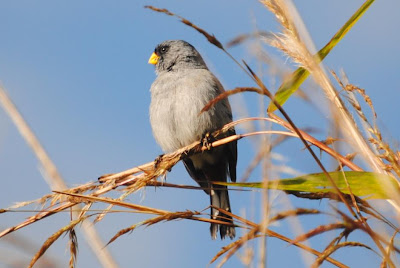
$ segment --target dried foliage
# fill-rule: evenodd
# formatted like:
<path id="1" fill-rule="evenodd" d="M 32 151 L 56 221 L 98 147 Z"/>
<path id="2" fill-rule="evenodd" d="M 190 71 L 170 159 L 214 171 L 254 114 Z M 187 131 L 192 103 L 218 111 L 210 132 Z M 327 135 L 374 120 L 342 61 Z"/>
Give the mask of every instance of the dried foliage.
<path id="1" fill-rule="evenodd" d="M 69 230 L 68 235 L 69 233 L 70 252 L 70 256 L 69 267 L 71 268 L 75 267 L 76 260 L 77 256 L 78 246 L 78 242 L 76 234 L 74 229 L 73 228 Z"/>
<path id="2" fill-rule="evenodd" d="M 203 152 L 230 142 L 250 137 L 277 135 L 276 139 L 267 146 L 261 146 L 242 177 L 242 181 L 247 180 L 256 168 L 262 166 L 264 161 L 270 157 L 271 150 L 289 138 L 295 139 L 303 145 L 334 190 L 330 192 L 322 191 L 314 192 L 295 189 L 285 191 L 289 195 L 311 200 L 320 200 L 327 199 L 332 208 L 328 211 L 298 207 L 277 211 L 273 210 L 268 192 L 269 179 L 266 175 L 262 182 L 265 198 L 262 205 L 265 210 L 259 223 L 224 210 L 215 208 L 234 219 L 234 225 L 244 230 L 245 234 L 224 247 L 214 256 L 210 263 L 220 260 L 219 268 L 250 241 L 269 237 L 283 241 L 315 256 L 313 267 L 319 267 L 325 260 L 338 267 L 347 267 L 344 260 L 336 260 L 329 256 L 342 248 L 359 247 L 378 253 L 382 260 L 382 267 L 395 267 L 400 250 L 394 242 L 398 234 L 398 222 L 392 223 L 393 217 L 386 215 L 363 197 L 355 195 L 346 175 L 346 170 L 359 171 L 361 177 L 366 169 L 391 177 L 398 184 L 400 173 L 400 153 L 392 148 L 382 135 L 376 123 L 377 115 L 371 100 L 366 91 L 347 82 L 347 78 L 339 79 L 335 72 L 331 73 L 343 91 L 339 93 L 320 65 L 322 58 L 313 56 L 299 31 L 290 7 L 282 0 L 260 1 L 274 15 L 281 26 L 281 33 L 268 33 L 264 31 L 241 35 L 231 41 L 226 47 L 241 44 L 250 38 L 258 39 L 280 50 L 301 67 L 295 74 L 309 72 L 316 83 L 325 94 L 330 103 L 329 109 L 332 113 L 332 120 L 339 134 L 325 137 L 322 141 L 312 136 L 310 131 L 298 128 L 275 95 L 270 92 L 260 76 L 245 61 L 241 63 L 230 54 L 216 37 L 188 20 L 167 10 L 150 6 L 145 6 L 150 10 L 178 18 L 184 24 L 204 35 L 210 43 L 224 51 L 254 82 L 257 86 L 239 87 L 226 91 L 203 108 L 202 112 L 206 111 L 222 99 L 232 95 L 247 92 L 256 93 L 262 98 L 268 97 L 282 115 L 284 119 L 271 112 L 267 117 L 244 118 L 233 122 L 210 134 L 216 139 L 211 143 L 203 139 L 172 153 L 163 155 L 150 162 L 118 173 L 102 175 L 98 180 L 72 188 L 59 187 L 50 194 L 33 201 L 19 203 L 0 212 L 9 213 L 35 203 L 39 204 L 43 207 L 36 213 L 20 223 L 0 232 L 0 238 L 57 213 L 70 210 L 74 211 L 72 220 L 48 238 L 33 258 L 29 267 L 33 266 L 49 247 L 65 233 L 69 233 L 70 267 L 74 267 L 77 256 L 78 242 L 75 232 L 78 224 L 88 222 L 89 217 L 95 223 L 106 219 L 107 214 L 112 212 L 115 207 L 122 208 L 130 212 L 147 214 L 148 218 L 142 222 L 131 223 L 111 237 L 107 245 L 142 226 L 153 226 L 167 221 L 186 220 L 230 225 L 222 219 L 209 219 L 206 213 L 192 210 L 180 211 L 169 211 L 136 204 L 124 201 L 127 197 L 148 186 L 167 187 L 191 190 L 202 190 L 201 187 L 181 185 L 157 181 L 181 160 L 189 156 Z M 271 229 L 274 224 L 295 219 L 301 223 L 302 217 L 315 217 L 311 215 L 329 215 L 329 223 L 316 222 L 316 227 L 301 233 L 294 239 Z M 231 127 L 254 122 L 270 122 L 272 126 L 284 130 L 265 130 L 248 132 L 227 137 L 223 136 Z M 338 181 L 333 178 L 323 162 L 313 150 L 318 149 L 321 155 L 329 155 L 335 162 L 336 171 L 344 173 L 346 191 L 338 187 Z M 400 211 L 400 201 L 398 197 L 398 188 L 386 183 L 386 191 L 396 193 L 388 195 L 389 202 L 398 218 Z M 321 252 L 306 243 L 318 237 L 323 237 L 327 233 L 334 233 L 334 238 Z M 55 177 L 61 178 L 51 160 L 43 156 L 39 142 L 35 139 L 32 146 L 44 160 L 43 165 L 49 165 Z M 370 239 L 370 244 L 346 240 L 352 237 L 353 231 L 359 231 Z M 31 143 L 33 134 L 23 123 L 20 131 Z M 10 114 L 16 123 L 24 121 L 15 108 Z M 337 143 L 346 143 L 352 152 L 343 152 L 338 148 Z M 383 226 L 384 230 L 378 230 L 369 226 L 372 221 Z M 105 205 L 104 209 L 97 211 L 91 209 L 93 204 Z M 111 193 L 119 193 L 118 199 L 105 196 Z M 6 108 L 6 95 L 2 94 L 0 99 Z M 262 256 L 268 248 L 260 247 Z M 305 77 L 299 77 L 297 83 L 301 84 Z M 365 106 L 369 109 L 373 119 L 365 111 Z M 256 191 L 259 187 L 253 186 L 251 190 Z M 312 96 L 308 96 L 309 101 L 313 100 Z M 357 117 L 351 116 L 353 111 Z"/>
<path id="3" fill-rule="evenodd" d="M 84 220 L 86 219 L 86 217 L 82 217 L 78 219 L 71 221 L 69 224 L 64 227 L 60 229 L 52 235 L 45 241 L 40 249 L 35 255 L 32 259 L 29 265 L 29 267 L 33 267 L 36 262 L 58 238 L 65 233 L 68 232 L 74 236 L 71 232 L 76 225 L 80 223 Z M 76 243 L 76 237 L 71 239 L 71 247 L 70 247 L 73 260 L 72 265 L 75 260 L 76 248 L 77 248 Z M 70 265 L 71 267 L 71 263 L 70 261 Z"/>

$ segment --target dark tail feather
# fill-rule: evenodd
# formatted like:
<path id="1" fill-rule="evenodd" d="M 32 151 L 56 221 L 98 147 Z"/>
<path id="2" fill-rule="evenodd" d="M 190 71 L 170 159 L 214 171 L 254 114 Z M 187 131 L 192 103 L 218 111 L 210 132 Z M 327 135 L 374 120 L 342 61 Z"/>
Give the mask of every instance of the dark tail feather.
<path id="1" fill-rule="evenodd" d="M 227 211 L 231 212 L 231 210 L 228 191 L 226 186 L 218 186 L 212 185 L 210 195 L 211 206 L 221 208 Z M 216 239 L 218 229 L 219 227 L 220 236 L 222 240 L 228 235 L 232 240 L 235 236 L 235 226 L 222 225 L 214 223 L 211 223 L 210 230 L 212 238 Z M 232 217 L 220 212 L 216 208 L 211 208 L 211 219 L 217 219 L 215 220 L 225 221 L 233 224 Z"/>

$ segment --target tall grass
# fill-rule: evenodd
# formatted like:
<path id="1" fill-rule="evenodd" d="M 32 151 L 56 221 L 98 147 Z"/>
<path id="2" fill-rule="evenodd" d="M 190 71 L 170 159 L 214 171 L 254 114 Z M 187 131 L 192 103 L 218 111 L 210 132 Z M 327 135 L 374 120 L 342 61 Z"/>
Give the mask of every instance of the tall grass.
<path id="1" fill-rule="evenodd" d="M 97 180 L 73 188 L 53 187 L 53 192 L 34 201 L 43 205 L 44 209 L 18 224 L 2 231 L 0 238 L 38 221 L 69 209 L 75 212 L 72 220 L 49 237 L 38 252 L 33 256 L 30 268 L 62 234 L 68 233 L 70 237 L 71 268 L 77 255 L 77 240 L 74 231 L 81 222 L 106 220 L 105 216 L 116 207 L 122 207 L 132 211 L 149 215 L 148 219 L 124 228 L 111 237 L 108 243 L 118 243 L 118 238 L 131 232 L 139 226 L 149 226 L 180 219 L 210 223 L 229 224 L 222 220 L 208 218 L 203 211 L 168 211 L 127 202 L 126 198 L 145 186 L 172 187 L 198 191 L 199 187 L 160 182 L 156 179 L 164 176 L 171 168 L 184 158 L 236 140 L 245 139 L 251 136 L 275 136 L 279 138 L 260 143 L 260 152 L 245 172 L 241 183 L 224 183 L 233 188 L 258 190 L 262 192 L 261 204 L 262 210 L 259 222 L 226 211 L 222 212 L 232 217 L 237 227 L 243 229 L 244 234 L 222 248 L 210 262 L 217 262 L 220 267 L 251 240 L 259 239 L 257 263 L 259 267 L 266 267 L 267 237 L 274 237 L 315 256 L 309 265 L 316 268 L 326 261 L 338 267 L 346 267 L 346 259 L 335 259 L 330 256 L 337 251 L 352 247 L 364 248 L 366 254 L 378 254 L 381 259 L 381 267 L 396 267 L 399 248 L 396 243 L 399 221 L 399 198 L 400 154 L 385 141 L 376 123 L 376 112 L 367 91 L 351 84 L 343 74 L 340 78 L 335 72 L 326 72 L 321 64 L 322 60 L 338 43 L 367 10 L 373 1 L 366 1 L 333 37 L 331 41 L 315 55 L 309 49 L 313 44 L 303 42 L 309 39 L 304 29 L 298 29 L 302 22 L 289 1 L 260 1 L 274 15 L 281 26 L 280 33 L 269 33 L 261 31 L 246 35 L 241 35 L 225 46 L 214 36 L 190 21 L 166 9 L 147 6 L 148 9 L 174 17 L 206 37 L 208 41 L 226 53 L 255 84 L 229 90 L 205 106 L 203 111 L 207 110 L 218 101 L 231 95 L 251 92 L 271 101 L 267 117 L 244 118 L 227 125 L 222 129 L 212 134 L 217 140 L 206 146 L 201 140 L 175 152 L 161 156 L 151 162 L 118 173 L 104 175 Z M 303 84 L 308 75 L 323 93 L 329 106 L 330 116 L 327 120 L 331 123 L 333 136 L 321 141 L 312 136 L 312 132 L 299 128 L 285 108 L 284 102 Z M 234 58 L 226 47 L 241 44 L 248 40 L 252 42 L 262 42 L 278 49 L 299 66 L 294 73 L 286 77 L 277 93 L 273 94 L 266 86 L 261 76 L 247 63 Z M 296 139 L 306 149 L 319 168 L 319 172 L 287 179 L 273 179 L 265 172 L 261 181 L 245 183 L 255 167 L 269 164 L 271 150 L 287 137 Z M 61 177 L 39 143 L 4 93 L 0 95 L 3 105 L 19 128 L 21 133 L 31 145 L 44 167 L 49 167 L 48 176 L 53 179 Z M 278 211 L 271 209 L 270 189 L 283 191 L 288 195 L 311 200 L 327 200 L 331 206 L 329 210 L 299 207 L 295 202 L 290 204 L 291 208 Z M 302 231 L 297 237 L 291 238 L 286 234 L 275 231 L 270 228 L 272 224 L 292 218 L 300 225 L 305 215 L 330 215 L 331 222 L 320 221 L 314 229 Z M 268 130 L 246 132 L 220 139 L 219 137 L 231 127 L 254 121 L 269 122 L 274 126 L 284 130 Z M 327 233 L 334 233 L 321 251 L 309 246 L 307 241 L 314 237 L 321 237 Z M 337 165 L 336 169 L 329 170 L 317 153 L 331 156 Z M 370 239 L 368 243 L 353 240 L 352 233 L 360 230 L 364 237 Z M 338 141 L 344 142 L 351 153 L 345 156 L 337 145 Z M 104 209 L 100 212 L 91 210 L 92 204 L 102 204 Z M 122 191 L 118 198 L 109 198 L 105 194 Z M 15 209 L 31 204 L 27 202 L 11 207 Z M 309 95 L 310 106 L 318 100 Z M 113 260 L 107 257 L 110 264 L 103 263 L 105 267 L 111 267 Z M 377 199 L 386 200 L 378 206 L 374 205 Z M 6 214 L 11 208 L 2 210 Z M 379 225 L 380 229 L 370 227 Z M 244 265 L 250 260 L 243 260 Z M 255 258 L 250 253 L 249 258 Z"/>

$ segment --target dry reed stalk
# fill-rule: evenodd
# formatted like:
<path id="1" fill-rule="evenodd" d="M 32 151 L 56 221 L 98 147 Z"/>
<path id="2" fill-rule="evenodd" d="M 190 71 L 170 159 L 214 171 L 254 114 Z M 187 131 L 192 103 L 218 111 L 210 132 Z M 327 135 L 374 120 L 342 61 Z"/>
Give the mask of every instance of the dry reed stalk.
<path id="1" fill-rule="evenodd" d="M 346 140 L 352 140 L 355 145 L 354 148 L 363 158 L 366 162 L 375 172 L 387 174 L 381 159 L 374 154 L 355 123 L 352 119 L 342 101 L 322 68 L 309 51 L 304 43 L 299 36 L 288 7 L 284 1 L 280 0 L 262 0 L 261 2 L 275 15 L 282 28 L 282 34 L 277 35 L 272 40 L 268 40 L 269 44 L 276 47 L 285 53 L 304 68 L 309 71 L 312 76 L 317 83 L 324 91 L 326 96 L 331 102 L 331 109 L 334 119 L 342 125 L 335 127 L 342 133 Z M 362 217 L 359 218 L 383 255 L 388 258 L 386 253 L 376 235 Z M 341 196 L 342 201 L 346 204 L 350 212 L 355 216 L 350 207 Z M 351 199 L 355 200 L 353 194 Z M 334 182 L 332 181 L 334 187 L 336 188 Z M 392 261 L 387 259 L 389 263 Z M 340 197 L 340 192 L 338 192 Z"/>
<path id="2" fill-rule="evenodd" d="M 79 187 L 72 188 L 63 193 L 74 197 L 76 192 L 83 192 L 89 190 L 93 190 L 91 196 L 85 198 L 91 198 L 95 200 L 96 196 L 102 195 L 118 187 L 126 186 L 137 190 L 151 182 L 156 177 L 164 174 L 183 157 L 200 151 L 211 149 L 208 147 L 214 147 L 222 145 L 234 140 L 236 140 L 254 135 L 277 134 L 296 136 L 295 134 L 279 131 L 259 131 L 257 132 L 231 136 L 214 142 L 209 146 L 202 145 L 200 142 L 196 142 L 188 146 L 168 155 L 165 155 L 155 161 L 118 173 L 101 177 L 100 179 L 102 184 L 95 186 L 92 182 Z M 72 199 L 64 201 L 55 207 L 37 214 L 21 224 L 7 230 L 0 234 L 1 236 L 41 219 L 64 210 L 75 205 L 76 203 L 83 202 L 81 199 Z M 233 122 L 224 127 L 221 131 L 217 131 L 216 135 L 228 130 L 233 125 L 245 122 L 249 120 L 265 120 L 274 121 L 273 119 L 261 118 L 240 119 L 238 122 Z M 57 198 L 57 200 L 63 200 L 58 196 L 56 195 L 52 198 Z M 112 204 L 119 204 L 114 200 Z M 82 213 L 81 217 L 86 213 Z"/>
<path id="3" fill-rule="evenodd" d="M 149 185 L 161 185 L 155 179 L 163 175 L 179 161 L 184 157 L 246 137 L 257 135 L 278 134 L 300 138 L 330 180 L 337 192 L 313 197 L 320 199 L 327 197 L 334 200 L 340 200 L 347 206 L 354 219 L 337 210 L 337 215 L 341 216 L 343 221 L 320 226 L 292 240 L 268 229 L 270 222 L 281 220 L 290 216 L 297 216 L 307 214 L 317 214 L 321 212 L 304 209 L 298 209 L 290 210 L 279 213 L 272 218 L 269 214 L 269 202 L 267 191 L 263 196 L 264 212 L 261 223 L 257 224 L 226 211 L 218 209 L 225 214 L 230 216 L 250 231 L 246 235 L 221 250 L 212 261 L 227 253 L 219 265 L 221 265 L 250 240 L 257 238 L 266 239 L 267 236 L 275 237 L 304 249 L 318 257 L 313 266 L 319 266 L 323 261 L 327 260 L 340 267 L 347 266 L 329 258 L 330 254 L 343 247 L 356 246 L 370 248 L 363 244 L 356 242 L 345 242 L 339 243 L 341 239 L 356 229 L 362 230 L 372 238 L 384 257 L 383 262 L 393 268 L 393 263 L 390 257 L 391 251 L 400 252 L 393 244 L 395 233 L 390 241 L 370 228 L 360 211 L 362 211 L 384 221 L 377 212 L 374 216 L 374 211 L 368 204 L 352 194 L 351 189 L 349 194 L 345 195 L 339 190 L 307 143 L 311 143 L 331 155 L 338 160 L 340 168 L 345 165 L 354 170 L 362 170 L 347 157 L 342 156 L 327 145 L 335 140 L 322 142 L 317 140 L 304 131 L 297 128 L 278 103 L 277 108 L 285 115 L 287 122 L 273 115 L 271 119 L 263 118 L 259 120 L 268 120 L 283 126 L 291 132 L 261 130 L 244 134 L 231 136 L 206 145 L 201 142 L 196 142 L 174 153 L 163 156 L 152 162 L 115 174 L 103 176 L 99 180 L 101 184 L 92 183 L 74 188 L 46 197 L 45 201 L 52 199 L 50 208 L 30 218 L 20 225 L 6 230 L 0 236 L 36 221 L 69 208 L 78 203 L 88 202 L 84 211 L 78 216 L 84 218 L 92 203 L 97 202 L 109 204 L 109 207 L 102 211 L 96 220 L 101 220 L 110 210 L 112 206 L 122 206 L 138 212 L 151 214 L 155 217 L 121 230 L 109 242 L 113 241 L 118 237 L 131 231 L 139 225 L 151 225 L 164 221 L 179 219 L 186 219 L 227 224 L 226 222 L 198 217 L 201 213 L 191 211 L 175 212 L 170 212 L 123 202 L 123 199 L 131 193 Z M 380 173 L 384 170 L 382 158 L 376 156 L 358 129 L 323 70 L 312 55 L 300 36 L 297 29 L 299 21 L 294 22 L 293 8 L 287 2 L 280 0 L 260 1 L 269 8 L 276 16 L 283 28 L 283 33 L 270 37 L 269 42 L 283 51 L 308 70 L 317 82 L 324 90 L 326 95 L 333 104 L 331 108 L 337 122 L 344 120 L 343 135 L 347 138 L 356 138 L 356 151 L 361 152 L 367 163 Z M 185 24 L 195 29 L 206 37 L 210 42 L 224 51 L 250 75 L 260 88 L 237 88 L 229 92 L 210 103 L 204 110 L 209 108 L 219 100 L 233 94 L 249 91 L 268 96 L 275 102 L 273 97 L 259 78 L 246 64 L 241 65 L 229 54 L 215 36 L 209 34 L 204 30 L 184 18 L 164 9 L 148 7 L 153 10 L 177 17 Z M 346 230 L 331 242 L 322 253 L 299 243 L 312 237 L 337 228 L 342 228 Z M 124 186 L 124 193 L 117 199 L 104 198 L 99 196 Z M 266 247 L 261 241 L 260 252 L 260 267 L 264 267 Z M 77 222 L 71 222 L 69 226 L 59 231 L 72 231 Z M 216 134 L 223 132 L 239 122 L 232 122 Z M 75 248 L 71 247 L 71 267 L 75 254 Z M 270 150 L 264 150 L 256 160 L 261 163 L 262 156 Z M 263 183 L 268 184 L 268 177 L 263 173 Z M 393 154 L 392 161 L 398 161 L 399 156 Z M 64 195 L 71 196 L 66 200 L 62 201 Z M 353 101 L 353 106 L 357 111 L 357 103 Z M 366 94 L 360 91 L 367 102 Z M 366 119 L 364 115 L 360 113 L 360 118 Z M 380 136 L 379 132 L 375 131 L 374 135 Z M 86 192 L 90 192 L 90 195 L 81 195 Z M 381 244 L 388 245 L 385 250 Z M 55 241 L 54 237 L 50 237 L 51 242 Z M 303 198 L 312 196 L 304 194 Z M 356 208 L 356 214 L 351 208 Z M 378 139 L 377 144 L 382 141 Z"/>
<path id="4" fill-rule="evenodd" d="M 47 175 L 44 178 L 52 190 L 64 190 L 68 188 L 51 159 L 48 155 L 36 136 L 26 122 L 16 107 L 8 96 L 4 88 L 0 84 L 0 101 L 4 109 L 16 126 L 22 136 L 31 148 L 41 164 Z M 85 238 L 88 244 L 97 258 L 104 267 L 117 267 L 116 263 L 113 259 L 108 249 L 104 249 L 103 243 L 93 225 L 84 221 L 82 225 Z M 80 214 L 74 212 L 75 217 Z"/>
<path id="5" fill-rule="evenodd" d="M 101 195 L 118 187 L 125 186 L 133 187 L 135 189 L 142 187 L 153 180 L 156 176 L 160 176 L 179 161 L 184 155 L 187 156 L 197 151 L 208 150 L 208 146 L 203 146 L 200 142 L 196 142 L 171 154 L 162 156 L 161 159 L 145 164 L 139 167 L 111 175 L 102 177 L 101 180 L 104 183 L 97 186 L 99 187 L 94 187 L 92 182 L 83 186 L 81 190 L 79 186 L 62 193 L 79 198 L 74 198 L 63 201 L 58 205 L 53 208 L 44 211 L 30 218 L 25 222 L 13 228 L 4 231 L 0 236 L 18 229 L 43 218 L 59 212 L 73 206 L 77 203 L 87 200 L 103 202 L 107 202 L 114 205 L 127 204 L 116 200 L 102 199 L 96 196 Z M 294 135 L 289 133 L 280 131 L 258 131 L 260 132 L 231 136 L 222 140 L 218 140 L 212 143 L 210 147 L 215 147 L 226 143 L 235 140 L 252 135 L 277 134 Z M 86 191 L 90 189 L 95 191 L 90 196 L 83 196 L 75 194 L 75 192 Z M 269 231 L 261 231 L 261 233 L 265 233 L 286 241 L 290 240 Z M 238 122 L 234 122 L 222 129 L 219 133 L 228 130 L 231 126 Z M 303 245 L 295 244 L 306 250 L 310 250 L 316 254 L 318 253 Z M 137 209 L 139 206 L 130 204 L 128 207 Z M 241 219 L 246 225 L 251 222 Z M 232 214 L 232 217 L 237 218 L 237 216 Z M 248 120 L 242 120 L 239 122 L 244 122 Z M 57 200 L 62 200 L 59 196 Z M 148 207 L 144 209 L 148 212 Z M 229 215 L 228 211 L 224 213 Z M 208 218 L 203 221 L 209 221 Z"/>
<path id="6" fill-rule="evenodd" d="M 331 110 L 342 125 L 338 127 L 347 140 L 354 140 L 355 145 L 354 149 L 361 154 L 367 163 L 378 173 L 385 173 L 382 167 L 382 163 L 371 150 L 351 118 L 326 74 L 310 52 L 299 35 L 294 22 L 292 21 L 293 15 L 285 1 L 279 0 L 262 0 L 261 2 L 275 15 L 283 30 L 282 34 L 277 35 L 272 39 L 266 41 L 271 45 L 278 48 L 285 53 L 301 66 L 308 70 L 314 79 L 324 91 L 327 97 L 333 105 Z"/>

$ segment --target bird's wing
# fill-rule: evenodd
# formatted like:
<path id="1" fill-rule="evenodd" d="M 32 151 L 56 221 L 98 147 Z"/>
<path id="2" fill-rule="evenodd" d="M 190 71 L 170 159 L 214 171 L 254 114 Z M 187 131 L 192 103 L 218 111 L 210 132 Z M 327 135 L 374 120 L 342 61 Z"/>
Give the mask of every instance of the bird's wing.
<path id="1" fill-rule="evenodd" d="M 195 168 L 191 159 L 190 158 L 186 158 L 182 160 L 186 169 L 193 180 L 195 180 L 203 189 L 207 194 L 210 194 L 209 187 L 207 180 L 204 174 L 201 170 Z"/>
<path id="2" fill-rule="evenodd" d="M 236 182 L 236 176 L 237 156 L 237 142 L 236 140 L 229 143 L 226 148 L 227 152 L 228 163 L 229 177 L 230 177 L 232 182 Z M 235 135 L 236 133 L 234 128 L 233 128 L 228 131 L 228 135 L 231 136 L 231 135 Z"/>
<path id="3" fill-rule="evenodd" d="M 226 152 L 228 163 L 228 168 L 229 176 L 231 179 L 231 181 L 236 182 L 236 176 L 237 154 L 237 141 L 235 140 L 226 145 L 225 154 Z M 225 117 L 224 124 L 228 123 L 232 121 L 232 113 L 230 104 L 227 98 L 224 99 L 220 101 L 220 105 L 224 106 L 224 110 L 223 108 L 222 111 L 226 112 L 227 116 Z M 219 94 L 221 94 L 225 92 L 225 91 L 222 85 L 216 77 L 216 86 L 218 89 Z M 227 133 L 226 137 L 227 136 L 235 135 L 236 133 L 234 127 L 232 127 Z M 226 118 L 229 118 L 229 121 L 226 120 Z"/>

